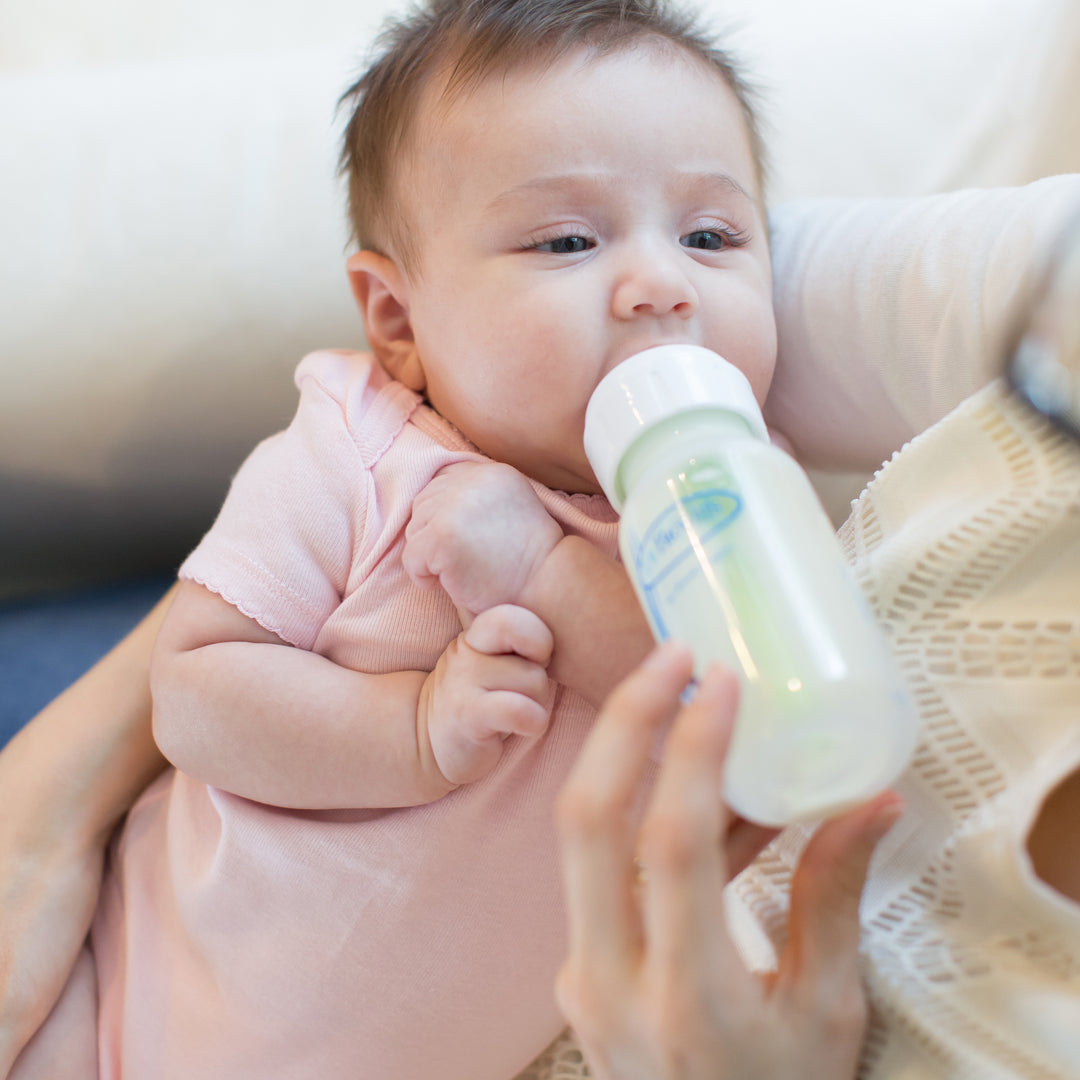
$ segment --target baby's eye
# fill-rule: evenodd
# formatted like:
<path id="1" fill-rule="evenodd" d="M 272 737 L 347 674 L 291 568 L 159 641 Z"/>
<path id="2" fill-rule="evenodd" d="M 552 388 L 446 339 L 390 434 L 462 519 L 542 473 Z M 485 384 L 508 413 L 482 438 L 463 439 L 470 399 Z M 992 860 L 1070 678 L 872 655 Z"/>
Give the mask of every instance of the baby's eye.
<path id="1" fill-rule="evenodd" d="M 688 248 L 713 251 L 736 245 L 737 239 L 721 231 L 713 230 L 696 230 L 680 238 L 680 243 Z"/>
<path id="2" fill-rule="evenodd" d="M 576 254 L 587 250 L 594 246 L 593 241 L 586 237 L 575 235 L 554 238 L 534 245 L 533 249 L 541 252 L 559 254 Z"/>

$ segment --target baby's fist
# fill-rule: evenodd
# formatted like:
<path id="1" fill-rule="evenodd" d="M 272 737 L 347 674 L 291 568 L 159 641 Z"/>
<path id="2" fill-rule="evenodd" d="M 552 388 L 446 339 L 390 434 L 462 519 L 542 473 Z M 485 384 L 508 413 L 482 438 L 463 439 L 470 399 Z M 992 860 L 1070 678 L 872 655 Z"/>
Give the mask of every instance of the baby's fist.
<path id="1" fill-rule="evenodd" d="M 550 516 L 525 477 L 511 466 L 493 462 L 460 462 L 441 470 L 414 500 L 411 520 L 407 528 L 402 564 L 415 582 L 424 587 L 440 584 L 461 612 L 474 615 L 500 604 L 516 604 L 532 576 L 563 537 L 561 528 Z"/>
<path id="2" fill-rule="evenodd" d="M 553 648 L 553 637 L 544 623 L 530 611 L 508 604 L 484 610 L 446 649 L 422 687 L 418 709 L 418 736 L 428 740 L 434 760 L 444 779 L 455 785 L 477 781 L 492 770 L 501 756 L 503 740 L 509 735 L 537 736 L 543 734 L 548 724 L 549 681 L 545 670 Z"/>

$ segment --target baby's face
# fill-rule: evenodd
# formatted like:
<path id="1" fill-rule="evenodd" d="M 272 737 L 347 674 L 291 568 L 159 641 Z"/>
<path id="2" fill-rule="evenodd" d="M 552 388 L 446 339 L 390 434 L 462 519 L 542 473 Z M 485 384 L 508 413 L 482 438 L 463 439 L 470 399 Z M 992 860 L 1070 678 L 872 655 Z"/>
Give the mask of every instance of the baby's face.
<path id="1" fill-rule="evenodd" d="M 407 280 L 409 317 L 433 406 L 485 453 L 556 489 L 582 493 L 599 490 L 582 448 L 585 407 L 598 381 L 619 362 L 650 345 L 675 342 L 703 344 L 741 368 L 762 401 L 772 378 L 776 347 L 767 238 L 749 143 L 738 102 L 721 78 L 679 51 L 642 47 L 598 58 L 581 51 L 544 68 L 490 78 L 446 107 L 431 93 L 418 121 L 411 174 L 398 188 L 419 254 L 419 270 Z"/>

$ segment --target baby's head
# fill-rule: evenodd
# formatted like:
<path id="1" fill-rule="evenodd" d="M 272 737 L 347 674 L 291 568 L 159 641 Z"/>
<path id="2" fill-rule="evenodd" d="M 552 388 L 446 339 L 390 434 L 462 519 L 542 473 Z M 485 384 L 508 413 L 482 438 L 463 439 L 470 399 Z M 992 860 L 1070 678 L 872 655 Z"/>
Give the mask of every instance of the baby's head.
<path id="1" fill-rule="evenodd" d="M 706 345 L 742 368 L 762 400 L 772 376 L 775 342 L 759 136 L 742 82 L 728 58 L 664 4 L 649 0 L 432 0 L 426 8 L 387 31 L 384 54 L 344 97 L 355 106 L 343 153 L 354 233 L 362 249 L 348 264 L 373 351 L 394 376 L 426 394 L 431 404 L 484 452 L 551 486 L 571 491 L 598 491 L 581 445 L 585 405 L 598 380 L 619 361 L 649 345 L 679 341 Z"/>

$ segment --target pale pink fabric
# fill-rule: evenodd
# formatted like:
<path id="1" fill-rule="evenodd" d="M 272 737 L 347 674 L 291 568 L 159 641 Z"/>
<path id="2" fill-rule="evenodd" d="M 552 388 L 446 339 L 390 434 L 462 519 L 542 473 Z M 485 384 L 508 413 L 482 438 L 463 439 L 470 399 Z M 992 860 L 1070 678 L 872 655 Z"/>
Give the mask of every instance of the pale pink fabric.
<path id="1" fill-rule="evenodd" d="M 549 732 L 541 739 L 510 738 L 495 773 L 428 806 L 391 810 L 295 812 L 255 803 L 169 772 L 141 798 L 115 848 L 92 938 L 99 973 L 101 1080 L 233 1080 L 369 1078 L 373 1080 L 505 1080 L 529 1062 L 562 1027 L 553 999 L 553 981 L 564 952 L 564 927 L 552 802 L 595 714 L 582 698 L 560 686 Z M 219 519 L 180 573 L 205 584 L 290 642 L 367 672 L 430 668 L 461 626 L 445 593 L 413 587 L 399 559 L 412 500 L 441 466 L 479 456 L 461 436 L 364 355 L 320 352 L 305 359 L 296 373 L 302 401 L 290 429 L 260 444 L 236 477 Z M 565 527 L 615 555 L 617 517 L 603 498 L 542 492 L 546 507 Z"/>

